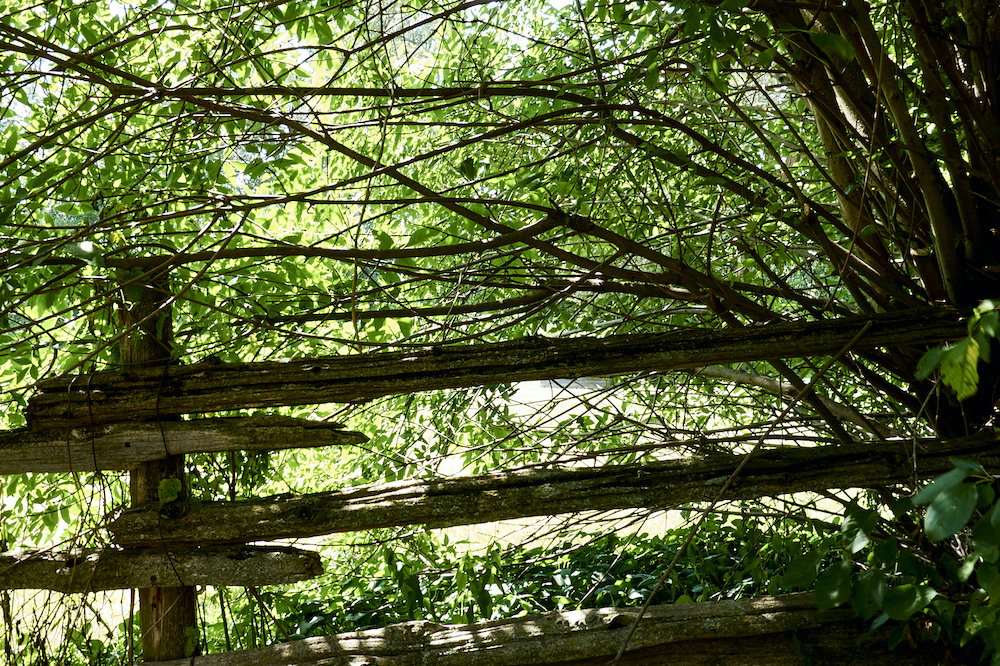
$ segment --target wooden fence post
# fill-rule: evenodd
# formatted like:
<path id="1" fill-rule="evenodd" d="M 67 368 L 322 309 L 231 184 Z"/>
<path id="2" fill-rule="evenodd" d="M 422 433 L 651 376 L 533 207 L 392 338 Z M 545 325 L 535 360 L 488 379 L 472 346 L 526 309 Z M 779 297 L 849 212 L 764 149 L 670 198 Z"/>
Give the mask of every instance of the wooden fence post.
<path id="1" fill-rule="evenodd" d="M 171 290 L 168 272 L 148 274 L 123 272 L 120 279 L 123 298 L 121 323 L 125 336 L 120 340 L 121 359 L 124 370 L 166 366 L 171 361 L 172 341 Z M 196 651 L 198 640 L 195 587 L 143 588 L 139 590 L 141 630 L 144 662 L 188 657 Z M 158 501 L 160 482 L 168 478 L 181 481 L 181 497 L 186 491 L 183 455 L 172 455 L 165 459 L 141 464 L 130 475 L 130 500 L 133 505 Z"/>

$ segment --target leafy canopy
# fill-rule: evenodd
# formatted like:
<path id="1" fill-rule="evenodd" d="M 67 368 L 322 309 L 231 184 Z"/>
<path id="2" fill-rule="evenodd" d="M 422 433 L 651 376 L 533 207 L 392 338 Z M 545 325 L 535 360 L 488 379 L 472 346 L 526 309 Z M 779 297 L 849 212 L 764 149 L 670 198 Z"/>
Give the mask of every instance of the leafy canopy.
<path id="1" fill-rule="evenodd" d="M 506 386 L 423 393 L 360 404 L 286 408 L 289 415 L 339 420 L 371 437 L 365 447 L 189 459 L 191 493 L 203 500 L 310 491 L 423 476 L 564 464 L 610 465 L 693 454 L 971 434 L 992 423 L 997 372 L 991 359 L 1000 254 L 1000 82 L 998 14 L 987 3 L 932 1 L 740 2 L 491 1 L 83 2 L 0 4 L 0 386 L 0 413 L 7 428 L 23 427 L 31 386 L 45 376 L 120 369 L 136 329 L 167 341 L 173 363 L 242 362 L 549 337 L 639 335 L 813 321 L 926 307 L 954 307 L 971 314 L 968 337 L 943 348 L 848 349 L 834 360 L 790 344 L 787 359 L 544 385 L 542 393 Z M 763 539 L 786 559 L 744 553 L 753 591 L 814 587 L 826 606 L 849 602 L 862 615 L 904 620 L 928 609 L 940 627 L 993 638 L 991 606 L 996 543 L 967 550 L 961 528 L 977 515 L 993 518 L 992 476 L 961 463 L 904 508 L 895 502 L 917 488 L 886 488 L 845 498 L 840 528 L 789 505 L 809 529 L 796 533 L 775 517 Z M 448 562 L 424 558 L 434 537 L 406 532 L 331 539 L 330 548 L 386 559 L 386 577 L 408 591 L 408 614 L 438 593 L 449 598 L 454 617 L 475 618 L 524 607 L 513 588 L 486 589 L 474 573 L 488 570 L 499 581 L 516 548 L 499 563 L 450 551 Z M 126 502 L 123 482 L 109 475 L 18 475 L 3 482 L 5 546 L 40 547 L 74 534 L 78 542 L 102 542 L 100 524 Z M 240 623 L 249 645 L 276 638 L 250 602 L 234 617 L 232 596 L 210 595 L 214 644 L 233 647 L 227 622 Z M 303 590 L 262 596 L 297 618 L 299 634 L 320 630 L 332 615 Z M 609 599 L 638 601 L 643 589 L 610 568 Z M 136 321 L 129 309 L 155 282 L 161 309 Z M 613 533 L 622 523 L 600 516 L 579 518 L 577 542 L 594 529 Z M 927 505 L 925 534 L 913 532 L 915 505 Z M 90 632 L 77 628 L 82 653 L 96 659 Z M 351 563 L 338 560 L 325 591 Z M 415 578 L 425 569 L 441 572 L 433 583 Z M 752 509 L 770 518 L 774 502 Z M 703 598 L 694 585 L 677 595 Z M 706 554 L 687 571 L 704 571 Z"/>

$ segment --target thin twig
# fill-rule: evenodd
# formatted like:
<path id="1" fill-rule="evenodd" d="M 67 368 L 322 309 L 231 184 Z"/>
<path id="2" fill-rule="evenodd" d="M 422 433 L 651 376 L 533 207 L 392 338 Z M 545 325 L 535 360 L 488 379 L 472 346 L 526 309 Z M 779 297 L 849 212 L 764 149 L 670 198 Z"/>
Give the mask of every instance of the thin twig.
<path id="1" fill-rule="evenodd" d="M 691 529 L 666 569 L 661 575 L 647 597 L 634 621 L 630 626 L 627 634 L 619 650 L 611 664 L 617 666 L 625 652 L 630 641 L 653 600 L 673 570 L 686 549 L 707 519 L 715 505 L 721 501 L 725 494 L 756 454 L 762 447 L 763 443 L 777 425 L 794 407 L 797 402 L 809 392 L 817 380 L 825 374 L 834 363 L 851 349 L 872 326 L 873 322 L 869 321 L 862 328 L 849 342 L 820 368 L 813 382 L 803 387 L 792 399 L 780 415 L 760 437 L 752 450 L 748 452 Z"/>

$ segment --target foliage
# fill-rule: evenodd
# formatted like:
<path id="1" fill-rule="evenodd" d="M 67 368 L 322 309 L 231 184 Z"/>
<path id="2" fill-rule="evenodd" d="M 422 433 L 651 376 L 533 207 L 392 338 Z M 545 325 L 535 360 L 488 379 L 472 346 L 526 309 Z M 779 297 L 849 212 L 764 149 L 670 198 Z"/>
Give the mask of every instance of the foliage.
<path id="1" fill-rule="evenodd" d="M 847 505 L 839 535 L 830 536 L 815 550 L 792 562 L 781 584 L 788 588 L 815 586 L 818 606 L 830 608 L 849 603 L 858 615 L 871 620 L 871 631 L 891 620 L 899 622 L 889 634 L 893 645 L 903 640 L 934 640 L 964 646 L 977 639 L 985 644 L 984 658 L 992 654 L 991 663 L 1000 663 L 1000 634 L 996 633 L 998 556 L 1000 550 L 1000 504 L 997 500 L 996 479 L 978 464 L 953 458 L 954 468 L 920 489 L 915 495 L 897 501 L 887 516 L 853 502 Z M 825 555 L 827 560 L 823 567 L 817 558 Z M 899 530 L 896 525 L 910 527 L 909 531 Z M 922 530 L 912 528 L 922 522 Z"/>
<path id="2" fill-rule="evenodd" d="M 327 578 L 289 590 L 263 589 L 256 595 L 213 590 L 204 601 L 210 608 L 225 604 L 225 610 L 204 626 L 204 645 L 212 652 L 248 647 L 268 639 L 289 640 L 378 627 L 411 620 L 428 620 L 440 623 L 460 623 L 511 618 L 528 613 L 592 607 L 628 607 L 642 604 L 687 532 L 684 527 L 667 530 L 663 535 L 602 533 L 579 536 L 547 546 L 516 546 L 503 548 L 491 543 L 481 553 L 424 532 L 371 547 L 360 565 L 341 564 L 347 575 Z M 685 553 L 668 586 L 657 593 L 656 603 L 677 603 L 749 597 L 776 589 L 776 577 L 799 551 L 817 538 L 815 532 L 797 521 L 748 515 L 728 521 L 712 520 L 712 537 L 699 538 Z M 264 621 L 261 601 L 276 614 L 273 622 Z M 778 538 L 771 523 L 785 521 Z M 338 562 L 336 553 L 327 559 Z"/>
<path id="3" fill-rule="evenodd" d="M 490 544 L 484 553 L 462 552 L 454 546 L 421 537 L 405 543 L 406 548 L 400 550 L 389 544 L 381 547 L 382 560 L 377 575 L 355 575 L 317 591 L 315 599 L 342 600 L 343 608 L 335 615 L 327 610 L 331 625 L 347 629 L 383 626 L 388 623 L 422 618 L 448 624 L 515 617 L 520 614 L 598 606 L 621 607 L 641 605 L 686 535 L 686 528 L 674 528 L 662 535 L 574 534 L 572 538 L 546 546 L 502 548 Z M 713 521 L 711 527 L 727 539 L 701 537 L 685 553 L 668 586 L 657 593 L 657 603 L 687 602 L 726 598 L 742 598 L 767 591 L 774 576 L 792 556 L 787 550 L 790 533 L 809 543 L 809 532 L 796 525 L 777 540 L 762 520 L 747 516 L 729 522 Z"/>
<path id="4" fill-rule="evenodd" d="M 954 391 L 958 400 L 963 400 L 973 396 L 977 393 L 979 381 L 978 367 L 979 359 L 989 363 L 991 359 L 992 340 L 996 338 L 1000 317 L 992 301 L 983 301 L 973 312 L 968 324 L 969 330 L 969 337 L 951 345 L 930 350 L 918 362 L 915 376 L 920 379 L 925 379 L 936 369 L 940 369 L 942 381 Z"/>
<path id="5" fill-rule="evenodd" d="M 46 376 L 127 369 L 135 341 L 155 337 L 173 364 L 234 363 L 535 339 L 755 330 L 772 322 L 803 323 L 923 308 L 971 313 L 967 336 L 937 349 L 915 344 L 818 352 L 790 336 L 787 357 L 671 371 L 439 391 L 352 404 L 279 407 L 283 415 L 339 421 L 370 436 L 367 444 L 335 450 L 190 456 L 186 490 L 199 501 L 551 465 L 597 466 L 772 448 L 971 435 L 995 423 L 1000 366 L 990 362 L 999 319 L 992 300 L 1000 287 L 1000 19 L 991 3 L 901 0 L 703 2 L 367 0 L 279 2 L 13 2 L 0 3 L 0 421 L 7 430 L 26 426 L 32 386 Z M 948 640 L 975 635 L 992 647 L 993 522 L 990 472 L 963 463 L 902 505 L 916 487 L 878 488 L 846 508 L 841 535 L 800 536 L 781 523 L 712 520 L 662 593 L 664 599 L 702 599 L 778 589 L 815 589 L 826 606 L 849 602 L 864 616 L 904 620 L 928 612 L 942 628 L 965 622 Z M 430 613 L 456 620 L 583 603 L 637 603 L 675 534 L 626 546 L 598 516 L 564 517 L 565 541 L 490 548 L 481 560 L 421 535 L 397 548 L 370 534 L 344 545 L 313 594 L 272 590 L 203 594 L 204 625 L 214 647 L 250 646 L 337 625 L 362 626 Z M 2 480 L 4 546 L 105 545 L 107 520 L 126 503 L 124 476 L 14 475 Z M 15 636 L 13 619 L 5 618 L 5 659 L 46 660 L 49 639 L 86 661 L 109 659 L 99 612 L 83 612 L 96 628 Z M 161 486 L 163 504 L 177 500 L 184 482 Z M 917 508 L 926 504 L 925 535 L 913 536 Z M 761 552 L 725 543 L 728 536 L 766 545 Z M 961 528 L 974 519 L 971 551 Z M 737 511 L 723 500 L 713 511 Z"/>

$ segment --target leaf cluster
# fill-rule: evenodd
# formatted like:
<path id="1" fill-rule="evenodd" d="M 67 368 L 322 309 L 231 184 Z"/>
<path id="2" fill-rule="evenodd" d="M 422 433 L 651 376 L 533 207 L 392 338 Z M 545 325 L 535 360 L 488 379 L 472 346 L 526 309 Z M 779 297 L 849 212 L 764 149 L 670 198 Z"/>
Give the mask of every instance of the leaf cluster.
<path id="1" fill-rule="evenodd" d="M 933 640 L 963 646 L 981 639 L 994 664 L 1000 662 L 1000 635 L 995 630 L 1000 594 L 997 563 L 1000 558 L 1000 504 L 997 500 L 996 480 L 979 465 L 965 460 L 952 459 L 955 467 L 911 495 L 894 502 L 890 517 L 852 502 L 846 507 L 839 535 L 825 539 L 817 546 L 790 564 L 780 583 L 783 588 L 814 587 L 818 606 L 826 609 L 848 603 L 859 616 L 871 620 L 871 632 L 890 621 L 899 622 L 889 631 L 892 646 L 903 640 Z M 897 524 L 915 527 L 910 533 L 895 533 Z"/>

